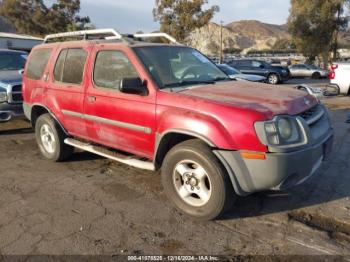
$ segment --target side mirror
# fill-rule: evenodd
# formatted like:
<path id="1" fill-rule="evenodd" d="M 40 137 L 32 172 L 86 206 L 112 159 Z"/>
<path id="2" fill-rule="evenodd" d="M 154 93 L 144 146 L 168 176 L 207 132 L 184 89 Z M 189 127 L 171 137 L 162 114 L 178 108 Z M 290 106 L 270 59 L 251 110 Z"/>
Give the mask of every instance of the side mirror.
<path id="1" fill-rule="evenodd" d="M 266 67 L 264 65 L 260 65 L 259 67 L 260 69 L 264 69 Z"/>
<path id="2" fill-rule="evenodd" d="M 120 87 L 120 91 L 123 93 L 132 94 L 143 95 L 147 95 L 148 93 L 148 91 L 144 82 L 138 77 L 134 78 L 126 78 L 122 79 Z"/>

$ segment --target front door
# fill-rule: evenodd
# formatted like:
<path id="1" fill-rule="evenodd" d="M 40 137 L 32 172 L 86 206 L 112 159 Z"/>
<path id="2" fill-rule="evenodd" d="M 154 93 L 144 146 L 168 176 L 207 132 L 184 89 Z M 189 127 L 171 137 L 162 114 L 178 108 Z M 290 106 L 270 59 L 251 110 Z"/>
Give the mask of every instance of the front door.
<path id="1" fill-rule="evenodd" d="M 144 73 L 137 70 L 133 64 L 137 63 L 137 59 L 128 50 L 122 48 L 117 50 L 99 49 L 94 52 L 94 67 L 90 73 L 91 79 L 89 87 L 87 89 L 85 100 L 85 117 L 88 128 L 88 134 L 91 139 L 100 144 L 148 158 L 152 158 L 154 149 L 155 137 L 155 94 L 151 92 L 147 95 L 127 94 L 120 91 L 121 81 L 126 78 L 134 78 L 139 77 L 144 80 L 145 76 Z"/>

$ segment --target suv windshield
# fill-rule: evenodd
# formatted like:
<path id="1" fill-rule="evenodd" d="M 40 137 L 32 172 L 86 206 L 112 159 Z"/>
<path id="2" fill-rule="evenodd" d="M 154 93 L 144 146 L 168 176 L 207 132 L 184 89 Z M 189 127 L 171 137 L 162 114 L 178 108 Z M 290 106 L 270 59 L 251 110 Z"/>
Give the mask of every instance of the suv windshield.
<path id="1" fill-rule="evenodd" d="M 28 56 L 24 53 L 0 53 L 0 70 L 19 70 L 24 68 L 26 62 L 26 58 Z"/>
<path id="2" fill-rule="evenodd" d="M 160 88 L 175 87 L 180 87 L 198 84 L 207 84 L 214 83 L 217 81 L 230 80 L 226 74 L 222 72 L 219 68 L 203 55 L 194 49 L 186 47 L 166 46 L 148 46 L 144 47 L 135 47 L 134 49 L 136 53 L 158 84 Z"/>

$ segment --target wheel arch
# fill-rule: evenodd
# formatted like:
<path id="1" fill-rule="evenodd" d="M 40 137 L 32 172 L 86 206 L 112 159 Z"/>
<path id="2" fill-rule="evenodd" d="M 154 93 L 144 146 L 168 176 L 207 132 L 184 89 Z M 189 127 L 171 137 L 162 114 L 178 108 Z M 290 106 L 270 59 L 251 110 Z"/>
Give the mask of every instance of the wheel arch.
<path id="1" fill-rule="evenodd" d="M 156 138 L 156 144 L 154 158 L 154 164 L 156 169 L 160 169 L 161 166 L 166 155 L 173 147 L 182 142 L 193 139 L 198 139 L 202 141 L 210 147 L 212 148 L 216 148 L 215 144 L 203 135 L 191 131 L 176 129 L 171 129 L 161 134 L 157 133 Z"/>
<path id="2" fill-rule="evenodd" d="M 173 147 L 185 141 L 193 139 L 197 139 L 203 142 L 211 148 L 214 154 L 222 165 L 224 169 L 228 174 L 235 193 L 242 196 L 246 195 L 242 190 L 236 177 L 236 175 L 229 167 L 225 160 L 221 156 L 218 152 L 217 148 L 214 143 L 207 138 L 201 135 L 194 132 L 183 130 L 173 129 L 168 131 L 163 134 L 157 134 L 156 147 L 154 159 L 154 165 L 157 171 L 159 170 L 166 155 Z"/>
<path id="3" fill-rule="evenodd" d="M 63 132 L 67 135 L 68 135 L 68 132 L 66 130 L 50 109 L 45 106 L 41 104 L 33 104 L 31 108 L 30 115 L 30 121 L 33 128 L 34 128 L 37 120 L 41 115 L 46 114 L 50 114 L 52 118 L 56 121 L 61 128 Z"/>

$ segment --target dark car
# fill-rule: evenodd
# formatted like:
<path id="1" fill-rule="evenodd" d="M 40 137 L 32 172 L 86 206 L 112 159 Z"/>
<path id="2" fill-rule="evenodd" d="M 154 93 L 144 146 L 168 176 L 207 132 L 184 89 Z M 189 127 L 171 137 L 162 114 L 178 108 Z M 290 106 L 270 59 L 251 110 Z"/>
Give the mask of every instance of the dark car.
<path id="1" fill-rule="evenodd" d="M 5 122 L 10 120 L 11 118 L 23 115 L 22 98 L 22 73 L 27 57 L 27 53 L 25 52 L 10 50 L 0 49 L 0 122 Z"/>
<path id="2" fill-rule="evenodd" d="M 269 84 L 278 84 L 288 80 L 290 76 L 290 73 L 288 68 L 284 68 L 280 66 L 273 66 L 270 64 L 266 62 L 261 60 L 247 59 L 242 59 L 240 60 L 233 60 L 228 63 L 231 66 L 239 70 L 243 73 L 245 74 L 249 74 L 260 75 L 266 77 Z"/>

